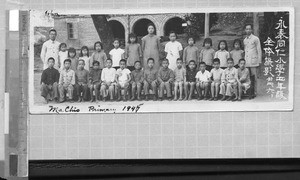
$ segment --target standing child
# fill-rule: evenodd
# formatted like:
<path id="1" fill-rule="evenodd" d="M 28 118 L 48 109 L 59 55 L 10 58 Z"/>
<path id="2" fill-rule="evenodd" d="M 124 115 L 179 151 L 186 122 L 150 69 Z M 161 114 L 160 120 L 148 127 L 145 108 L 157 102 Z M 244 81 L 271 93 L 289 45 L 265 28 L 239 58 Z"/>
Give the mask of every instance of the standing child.
<path id="1" fill-rule="evenodd" d="M 70 70 L 71 68 L 74 72 L 75 71 L 77 70 L 78 62 L 78 58 L 76 56 L 76 51 L 75 49 L 71 47 L 70 49 L 69 47 L 68 53 L 68 57 L 71 61 L 71 65 Z"/>
<path id="2" fill-rule="evenodd" d="M 227 61 L 227 65 L 228 67 L 223 71 L 221 80 L 222 82 L 220 86 L 220 94 L 224 95 L 223 96 L 221 100 L 223 101 L 225 100 L 229 101 L 231 100 L 237 100 L 237 88 L 238 72 L 236 68 L 234 68 L 234 63 L 232 58 L 228 58 Z M 235 99 L 234 99 L 234 95 L 232 93 L 233 91 L 236 97 Z M 226 98 L 227 96 L 227 100 Z"/>
<path id="3" fill-rule="evenodd" d="M 69 101 L 70 99 L 70 102 L 73 102 L 73 93 L 75 82 L 75 72 L 71 69 L 70 68 L 71 64 L 71 60 L 70 59 L 66 59 L 65 61 L 64 59 L 64 69 L 61 71 L 59 81 L 59 85 L 58 90 L 59 88 L 60 103 L 64 102 L 66 100 L 65 97 L 66 92 L 67 92 L 68 98 Z"/>
<path id="4" fill-rule="evenodd" d="M 129 86 L 129 83 L 131 79 L 130 73 L 131 73 L 129 69 L 126 68 L 126 61 L 125 59 L 121 59 L 119 63 L 120 68 L 117 70 L 116 75 L 117 88 L 118 100 L 119 102 L 121 99 L 121 93 L 122 89 L 124 90 L 123 99 L 123 101 L 127 101 L 127 99 L 126 98 Z"/>
<path id="5" fill-rule="evenodd" d="M 100 64 L 99 61 L 94 61 L 93 64 L 93 68 L 90 70 L 89 77 L 90 90 L 91 102 L 93 102 L 96 98 L 96 102 L 98 102 L 100 100 L 99 96 L 100 96 L 99 92 L 101 83 L 101 74 L 102 70 L 99 67 Z M 95 99 L 93 94 L 93 93 L 95 93 Z"/>
<path id="6" fill-rule="evenodd" d="M 249 72 L 248 68 L 245 67 L 246 62 L 245 59 L 241 59 L 239 60 L 238 77 L 238 91 L 239 89 L 238 101 L 241 101 L 241 99 L 243 91 L 246 92 L 249 88 L 251 91 L 249 97 L 249 99 L 252 99 L 253 89 L 251 86 L 250 76 L 250 72 Z"/>
<path id="7" fill-rule="evenodd" d="M 144 86 L 145 100 L 147 101 L 149 100 L 149 96 L 150 94 L 149 90 L 152 89 L 153 100 L 156 101 L 157 99 L 157 71 L 154 67 L 154 65 L 155 63 L 153 58 L 149 58 L 147 61 L 148 66 L 144 71 Z"/>
<path id="8" fill-rule="evenodd" d="M 177 101 L 177 94 L 179 88 L 179 101 L 183 100 L 183 87 L 186 81 L 186 71 L 184 67 L 183 66 L 183 60 L 179 58 L 178 60 L 177 58 L 177 66 L 174 71 L 175 78 L 174 85 L 174 101 Z"/>
<path id="9" fill-rule="evenodd" d="M 127 68 L 131 71 L 133 71 L 135 69 L 134 65 L 136 61 L 140 61 L 140 59 L 142 56 L 142 54 L 141 47 L 137 40 L 137 36 L 133 33 L 129 34 L 129 41 L 127 47 L 126 45 L 125 56 L 127 59 Z"/>
<path id="10" fill-rule="evenodd" d="M 206 68 L 209 72 L 212 68 L 212 62 L 214 58 L 215 54 L 215 50 L 212 47 L 212 39 L 210 38 L 205 38 L 203 43 L 203 47 L 205 47 L 201 50 L 200 55 L 200 62 L 205 62 L 206 66 Z"/>
<path id="11" fill-rule="evenodd" d="M 184 48 L 183 53 L 183 61 L 184 67 L 185 67 L 189 66 L 187 64 L 192 60 L 197 61 L 196 64 L 200 63 L 198 62 L 199 58 L 199 49 L 194 45 L 195 41 L 196 40 L 192 37 L 189 37 L 187 43 L 188 41 L 188 46 Z"/>
<path id="12" fill-rule="evenodd" d="M 78 102 L 84 101 L 87 100 L 88 85 L 89 79 L 89 71 L 84 68 L 85 66 L 85 61 L 81 59 L 78 62 L 78 68 L 75 72 L 76 78 L 76 85 L 75 85 L 78 98 Z"/>
<path id="13" fill-rule="evenodd" d="M 209 71 L 206 70 L 206 66 L 205 62 L 200 62 L 200 66 L 199 70 L 196 75 L 196 87 L 198 96 L 198 100 L 203 100 L 201 99 L 207 100 L 208 91 L 209 87 L 210 79 L 210 75 Z M 204 94 L 202 94 L 202 92 L 204 89 Z"/>
<path id="14" fill-rule="evenodd" d="M 89 55 L 89 50 L 87 46 L 83 46 L 81 49 L 80 56 L 79 60 L 80 59 L 84 60 L 85 64 L 84 69 L 88 70 L 89 72 L 90 68 L 90 64 L 89 60 L 90 62 L 89 58 L 90 60 Z"/>
<path id="15" fill-rule="evenodd" d="M 68 52 L 66 43 L 61 43 L 59 47 L 58 59 L 58 63 L 57 61 L 58 68 L 55 69 L 59 70 L 59 72 L 63 70 L 64 66 L 63 61 L 64 63 L 64 60 L 68 58 Z"/>
<path id="16" fill-rule="evenodd" d="M 162 62 L 162 67 L 158 72 L 158 77 L 157 79 L 159 83 L 159 98 L 162 102 L 163 98 L 164 92 L 165 89 L 167 93 L 167 97 L 170 101 L 172 97 L 171 90 L 172 84 L 174 80 L 174 75 L 173 71 L 169 68 L 168 69 L 169 63 L 168 59 L 164 59 Z"/>
<path id="17" fill-rule="evenodd" d="M 111 59 L 107 59 L 106 62 L 106 68 L 103 69 L 101 75 L 101 81 L 102 81 L 101 85 L 100 94 L 102 95 L 103 99 L 103 101 L 105 101 L 108 95 L 107 90 L 109 91 L 110 99 L 112 101 L 113 101 L 114 93 L 115 82 L 116 70 L 115 68 L 112 68 L 112 61 Z"/>
<path id="18" fill-rule="evenodd" d="M 142 66 L 145 70 L 147 66 L 147 62 L 149 58 L 153 58 L 155 61 L 159 61 L 154 64 L 154 69 L 156 69 L 158 71 L 160 67 L 160 64 L 159 59 L 160 61 L 159 55 L 160 43 L 160 39 L 159 37 L 155 35 L 155 28 L 154 24 L 151 23 L 147 25 L 147 28 L 148 34 L 142 38 L 142 47 L 143 57 Z"/>
<path id="19" fill-rule="evenodd" d="M 218 45 L 218 50 L 215 54 L 214 58 L 219 58 L 220 60 L 220 66 L 223 70 L 224 69 L 227 67 L 227 59 L 230 58 L 230 55 L 228 51 L 228 48 L 226 40 L 221 40 Z"/>
<path id="20" fill-rule="evenodd" d="M 177 40 L 176 42 L 177 36 L 177 34 L 173 31 L 172 30 L 169 34 L 169 38 L 170 40 L 165 46 L 166 59 L 170 60 L 169 61 L 169 67 L 172 71 L 173 70 L 176 68 L 176 63 L 177 59 L 181 57 L 182 55 L 182 51 L 183 49 L 181 43 L 180 44 Z"/>
<path id="21" fill-rule="evenodd" d="M 131 74 L 132 77 L 131 78 L 132 96 L 130 100 L 132 101 L 135 100 L 135 96 L 137 93 L 137 100 L 141 100 L 140 96 L 141 94 L 142 86 L 144 79 L 144 74 L 142 70 L 141 69 L 141 63 L 140 61 L 136 61 L 134 64 L 135 70 L 132 71 Z"/>
<path id="22" fill-rule="evenodd" d="M 183 100 L 190 100 L 192 99 L 192 95 L 193 95 L 196 83 L 196 76 L 197 72 L 196 67 L 197 69 L 196 61 L 194 60 L 190 60 L 188 66 L 186 73 L 185 91 L 185 99 Z"/>
<path id="23" fill-rule="evenodd" d="M 48 95 L 50 95 L 50 99 L 51 101 L 53 97 L 55 101 L 58 101 L 58 83 L 60 74 L 59 74 L 58 70 L 53 67 L 55 63 L 55 59 L 51 57 L 49 58 L 48 59 L 48 68 L 46 69 L 42 72 L 41 81 L 41 96 L 44 97 L 45 103 L 47 104 L 49 100 L 48 97 Z"/>
<path id="24" fill-rule="evenodd" d="M 93 67 L 93 62 L 98 61 L 99 63 L 99 69 L 103 70 L 105 67 L 105 63 L 107 59 L 106 53 L 104 52 L 103 48 L 103 44 L 99 41 L 98 41 L 94 43 L 94 48 L 95 52 L 91 55 L 89 62 L 90 63 L 89 65 L 91 70 Z"/>
<path id="25" fill-rule="evenodd" d="M 124 55 L 125 51 L 118 46 L 120 46 L 120 42 L 119 39 L 115 39 L 113 42 L 113 44 L 114 48 L 109 52 L 110 58 L 112 59 L 112 63 L 114 68 L 116 69 L 120 68 L 116 65 L 118 65 L 120 60 L 123 59 L 124 59 Z"/>
<path id="26" fill-rule="evenodd" d="M 216 57 L 213 61 L 213 67 L 215 67 L 211 70 L 210 75 L 211 73 L 211 81 L 212 79 L 211 88 L 211 96 L 210 101 L 214 100 L 216 101 L 218 100 L 218 96 L 221 82 L 222 72 L 223 74 L 223 69 L 220 68 L 220 60 L 217 58 Z"/>
<path id="27" fill-rule="evenodd" d="M 231 58 L 233 58 L 234 62 L 234 67 L 237 68 L 238 68 L 239 60 L 244 58 L 244 51 L 242 49 L 242 43 L 240 39 L 235 39 L 233 43 L 233 48 L 234 48 L 230 53 Z"/>

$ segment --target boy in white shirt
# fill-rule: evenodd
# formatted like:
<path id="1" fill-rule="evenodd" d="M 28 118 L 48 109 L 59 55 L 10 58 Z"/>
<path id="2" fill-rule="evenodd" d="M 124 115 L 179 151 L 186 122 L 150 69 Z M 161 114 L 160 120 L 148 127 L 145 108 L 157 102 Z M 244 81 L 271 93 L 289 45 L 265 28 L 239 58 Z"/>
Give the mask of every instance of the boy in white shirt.
<path id="1" fill-rule="evenodd" d="M 120 67 L 117 71 L 116 74 L 116 78 L 117 86 L 116 86 L 118 97 L 118 101 L 122 100 L 121 99 L 121 91 L 123 88 L 124 92 L 123 97 L 123 101 L 125 101 L 127 100 L 126 97 L 129 85 L 129 83 L 131 79 L 130 73 L 131 73 L 129 69 L 126 68 L 126 61 L 125 59 L 121 59 L 119 63 Z"/>
<path id="2" fill-rule="evenodd" d="M 119 39 L 115 39 L 113 43 L 114 48 L 109 52 L 110 57 L 112 61 L 113 66 L 111 67 L 115 67 L 113 68 L 117 69 L 120 68 L 116 65 L 118 65 L 120 60 L 123 59 L 124 59 L 124 55 L 125 51 L 118 46 L 120 46 L 120 42 Z"/>
<path id="3" fill-rule="evenodd" d="M 106 62 L 106 68 L 103 69 L 101 75 L 101 84 L 100 93 L 103 98 L 103 101 L 105 101 L 108 95 L 108 93 L 109 91 L 110 99 L 112 102 L 113 100 L 115 81 L 116 72 L 115 68 L 112 68 L 112 61 L 111 59 L 107 59 Z M 108 92 L 106 91 L 108 90 Z"/>
<path id="4" fill-rule="evenodd" d="M 206 70 L 206 66 L 205 62 L 200 62 L 200 70 L 196 75 L 196 88 L 198 96 L 198 100 L 202 100 L 204 97 L 204 100 L 207 100 L 208 91 L 210 82 L 210 78 L 211 76 L 209 72 L 209 71 Z M 202 93 L 203 89 L 204 91 L 204 96 Z"/>

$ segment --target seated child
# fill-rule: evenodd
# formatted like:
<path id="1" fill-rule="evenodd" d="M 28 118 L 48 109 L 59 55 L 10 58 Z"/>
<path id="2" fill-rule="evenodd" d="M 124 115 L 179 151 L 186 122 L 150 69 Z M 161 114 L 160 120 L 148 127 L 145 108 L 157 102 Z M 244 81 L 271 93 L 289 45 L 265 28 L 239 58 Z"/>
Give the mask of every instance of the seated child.
<path id="1" fill-rule="evenodd" d="M 230 101 L 232 100 L 237 100 L 237 87 L 238 73 L 237 69 L 233 67 L 234 65 L 233 59 L 232 58 L 228 58 L 227 61 L 227 68 L 223 71 L 221 81 L 220 90 L 220 94 L 224 95 L 223 96 L 221 100 L 223 101 L 225 100 Z M 236 97 L 235 99 L 234 99 L 234 95 L 232 93 L 233 91 Z"/>
<path id="2" fill-rule="evenodd" d="M 221 78 L 223 71 L 224 70 L 220 68 L 220 60 L 219 58 L 215 58 L 213 61 L 213 68 L 210 73 L 211 73 L 211 81 L 212 79 L 211 86 L 211 98 L 209 99 L 210 101 L 214 100 L 216 101 L 218 100 L 218 96 L 221 82 Z"/>
<path id="3" fill-rule="evenodd" d="M 135 70 L 132 71 L 131 74 L 132 77 L 131 78 L 132 96 L 130 100 L 132 101 L 135 100 L 135 96 L 137 93 L 137 100 L 141 100 L 140 95 L 141 95 L 142 85 L 142 84 L 144 80 L 143 70 L 142 72 L 141 67 L 141 62 L 139 61 L 135 61 L 134 66 Z"/>
<path id="4" fill-rule="evenodd" d="M 106 68 L 103 69 L 101 75 L 101 86 L 100 93 L 103 98 L 103 101 L 105 101 L 108 95 L 107 90 L 109 91 L 110 99 L 112 102 L 114 97 L 114 92 L 115 80 L 116 72 L 115 68 L 112 68 L 112 61 L 111 59 L 107 59 L 106 62 Z"/>
<path id="5" fill-rule="evenodd" d="M 55 60 L 55 59 L 51 57 L 49 58 L 48 59 L 48 68 L 43 71 L 41 78 L 41 96 L 44 97 L 44 103 L 47 104 L 49 100 L 53 100 L 52 99 L 53 97 L 55 101 L 58 101 L 58 89 L 57 89 L 59 78 L 60 75 L 58 70 L 54 68 Z M 50 99 L 49 98 L 48 100 L 48 95 L 50 95 Z"/>
<path id="6" fill-rule="evenodd" d="M 206 70 L 206 66 L 205 62 L 200 62 L 199 65 L 200 65 L 199 70 L 196 75 L 196 87 L 198 95 L 198 100 L 203 100 L 201 99 L 207 100 L 208 90 L 210 82 L 210 73 Z M 204 89 L 204 94 L 202 94 L 202 92 Z"/>
<path id="7" fill-rule="evenodd" d="M 116 80 L 117 84 L 116 88 L 118 96 L 118 101 L 122 100 L 121 99 L 121 91 L 123 88 L 124 92 L 123 97 L 123 101 L 125 101 L 127 100 L 126 97 L 129 85 L 129 83 L 131 79 L 130 73 L 131 73 L 129 69 L 126 68 L 126 61 L 125 59 L 121 59 L 119 63 L 120 68 L 116 71 Z"/>
<path id="8" fill-rule="evenodd" d="M 59 80 L 59 88 L 60 103 L 64 102 L 66 100 L 65 98 L 65 94 L 67 91 L 68 99 L 69 100 L 71 101 L 69 102 L 73 102 L 73 93 L 75 82 L 75 72 L 71 69 L 70 68 L 71 64 L 71 60 L 70 59 L 66 59 L 65 61 L 64 59 L 64 68 L 61 72 Z"/>
<path id="9" fill-rule="evenodd" d="M 172 70 L 168 68 L 169 63 L 168 59 L 164 59 L 162 62 L 162 66 L 158 72 L 158 77 L 157 79 L 159 83 L 159 98 L 162 102 L 163 99 L 164 91 L 165 89 L 167 93 L 167 97 L 170 101 L 172 97 L 171 90 L 172 84 L 174 80 L 174 74 Z"/>
<path id="10" fill-rule="evenodd" d="M 184 84 L 185 86 L 185 99 L 183 100 L 191 100 L 192 98 L 193 93 L 195 88 L 196 82 L 196 76 L 197 72 L 196 67 L 197 69 L 196 61 L 194 60 L 190 60 L 188 64 L 188 67 L 186 73 L 186 80 Z"/>
<path id="11" fill-rule="evenodd" d="M 154 60 L 153 58 L 149 58 L 147 61 L 147 63 L 148 67 L 144 70 L 144 86 L 145 100 L 148 101 L 149 99 L 149 90 L 152 89 L 153 99 L 155 102 L 157 99 L 157 71 L 154 67 Z"/>
<path id="12" fill-rule="evenodd" d="M 245 59 L 241 59 L 239 60 L 238 77 L 238 86 L 239 92 L 238 101 L 242 101 L 241 100 L 243 89 L 245 93 L 248 89 L 250 89 L 251 87 L 250 74 L 248 69 L 246 68 L 245 67 L 246 62 Z M 252 92 L 250 92 L 249 100 L 250 99 L 252 99 Z"/>
<path id="13" fill-rule="evenodd" d="M 186 71 L 183 67 L 183 60 L 178 58 L 176 62 L 177 67 L 175 68 L 174 73 L 175 78 L 174 85 L 174 101 L 177 101 L 177 94 L 179 88 L 179 101 L 183 100 L 183 88 L 186 78 Z"/>
<path id="14" fill-rule="evenodd" d="M 90 71 L 89 76 L 90 92 L 91 98 L 91 102 L 92 102 L 96 99 L 97 103 L 100 99 L 100 95 L 99 93 L 101 82 L 101 72 L 102 72 L 100 68 L 100 62 L 98 61 L 94 61 L 93 63 L 93 67 Z M 95 99 L 93 93 L 93 91 L 95 94 Z"/>
<path id="15" fill-rule="evenodd" d="M 85 65 L 85 61 L 81 59 L 78 62 L 78 68 L 75 72 L 76 78 L 76 84 L 75 86 L 78 98 L 78 102 L 80 102 L 84 100 L 87 100 L 88 85 L 89 79 L 89 74 L 88 70 L 84 69 Z"/>

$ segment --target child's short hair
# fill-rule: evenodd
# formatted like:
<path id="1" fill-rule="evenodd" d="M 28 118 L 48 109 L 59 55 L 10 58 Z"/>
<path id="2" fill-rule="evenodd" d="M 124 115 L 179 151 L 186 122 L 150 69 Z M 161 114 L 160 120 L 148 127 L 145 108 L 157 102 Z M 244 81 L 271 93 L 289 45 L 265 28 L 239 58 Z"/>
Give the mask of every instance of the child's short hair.
<path id="1" fill-rule="evenodd" d="M 220 59 L 218 58 L 214 58 L 213 61 L 214 64 L 216 62 L 220 64 Z"/>
<path id="2" fill-rule="evenodd" d="M 70 47 L 68 51 L 68 57 L 70 57 L 70 53 L 75 53 L 75 57 L 76 55 L 76 49 L 72 47 Z"/>
<path id="3" fill-rule="evenodd" d="M 71 63 L 71 60 L 69 59 L 65 59 L 64 62 L 64 64 L 67 62 Z"/>
<path id="4" fill-rule="evenodd" d="M 242 57 L 239 61 L 239 63 L 243 61 L 245 62 L 247 61 L 243 58 Z"/>
<path id="5" fill-rule="evenodd" d="M 137 43 L 138 42 L 137 35 L 133 33 L 131 33 L 129 34 L 128 43 L 132 43 L 130 42 L 130 38 L 135 38 L 135 42 L 133 43 Z"/>
<path id="6" fill-rule="evenodd" d="M 94 51 L 96 49 L 96 45 L 99 44 L 102 50 L 103 48 L 103 44 L 99 41 L 98 41 L 94 43 Z"/>
<path id="7" fill-rule="evenodd" d="M 225 50 L 228 51 L 228 47 L 227 42 L 226 40 L 220 40 L 218 46 L 218 50 L 220 50 L 220 44 L 223 42 L 225 45 Z"/>
<path id="8" fill-rule="evenodd" d="M 126 60 L 125 59 L 121 59 L 119 62 L 119 63 L 124 62 L 126 65 Z"/>
<path id="9" fill-rule="evenodd" d="M 212 39 L 210 38 L 205 38 L 203 44 L 203 48 L 205 45 L 206 44 L 210 44 L 211 47 L 212 45 Z"/>
<path id="10" fill-rule="evenodd" d="M 165 58 L 165 59 L 162 60 L 162 62 L 166 62 L 169 63 L 169 60 Z"/>
<path id="11" fill-rule="evenodd" d="M 174 33 L 177 39 L 177 33 L 176 32 L 172 30 L 172 31 L 169 32 L 169 36 Z"/>
<path id="12" fill-rule="evenodd" d="M 156 61 L 152 58 L 148 58 L 147 63 L 148 65 L 149 61 L 153 61 L 154 64 L 155 62 Z"/>
<path id="13" fill-rule="evenodd" d="M 187 39 L 187 42 L 189 42 L 189 39 L 193 39 L 193 40 L 195 44 L 195 38 L 193 36 L 189 36 Z"/>
<path id="14" fill-rule="evenodd" d="M 60 43 L 59 48 L 60 51 L 63 46 L 67 47 L 67 44 L 65 43 Z"/>
<path id="15" fill-rule="evenodd" d="M 119 38 L 114 38 L 113 43 L 116 41 L 118 41 L 120 44 L 120 42 Z"/>
<path id="16" fill-rule="evenodd" d="M 109 58 L 105 60 L 107 61 L 105 62 L 110 61 L 112 64 L 112 59 Z"/>
<path id="17" fill-rule="evenodd" d="M 53 57 L 49 57 L 47 61 L 49 62 L 51 59 L 55 64 L 55 59 Z"/>
<path id="18" fill-rule="evenodd" d="M 54 29 L 50 29 L 49 31 L 49 35 L 51 32 L 55 32 L 56 35 L 57 33 L 58 32 Z"/>
<path id="19" fill-rule="evenodd" d="M 83 46 L 81 49 L 80 53 L 80 57 L 84 56 L 83 55 L 82 51 L 85 49 L 87 50 L 87 55 L 89 58 L 89 50 L 87 46 Z"/>
<path id="20" fill-rule="evenodd" d="M 80 59 L 79 58 L 78 63 L 81 61 L 82 61 L 84 65 L 85 63 L 86 62 L 82 59 Z"/>
<path id="21" fill-rule="evenodd" d="M 236 42 L 237 43 L 238 43 L 241 49 L 243 49 L 242 45 L 242 41 L 239 39 L 235 39 L 233 42 L 233 49 Z"/>
<path id="22" fill-rule="evenodd" d="M 201 62 L 200 61 L 199 66 L 203 65 L 206 66 L 206 63 L 205 62 Z"/>
<path id="23" fill-rule="evenodd" d="M 148 23 L 147 26 L 147 30 L 151 25 L 154 29 L 155 30 L 156 29 L 155 25 L 152 23 Z"/>
<path id="24" fill-rule="evenodd" d="M 251 26 L 251 29 L 253 29 L 253 25 L 254 24 L 249 23 L 245 24 L 244 28 L 246 29 L 247 26 Z"/>
<path id="25" fill-rule="evenodd" d="M 142 64 L 141 63 L 141 61 L 135 61 L 134 64 L 135 65 L 138 63 Z"/>
<path id="26" fill-rule="evenodd" d="M 176 61 L 176 62 L 179 61 L 183 62 L 184 61 L 180 58 L 179 57 Z"/>
<path id="27" fill-rule="evenodd" d="M 100 65 L 99 61 L 95 61 L 92 63 L 94 67 L 94 65 L 97 65 L 99 66 Z"/>
<path id="28" fill-rule="evenodd" d="M 234 61 L 233 58 L 229 58 L 228 57 L 227 62 L 232 61 L 233 62 Z"/>
<path id="29" fill-rule="evenodd" d="M 192 63 L 196 64 L 196 61 L 194 60 L 190 60 L 188 64 Z"/>

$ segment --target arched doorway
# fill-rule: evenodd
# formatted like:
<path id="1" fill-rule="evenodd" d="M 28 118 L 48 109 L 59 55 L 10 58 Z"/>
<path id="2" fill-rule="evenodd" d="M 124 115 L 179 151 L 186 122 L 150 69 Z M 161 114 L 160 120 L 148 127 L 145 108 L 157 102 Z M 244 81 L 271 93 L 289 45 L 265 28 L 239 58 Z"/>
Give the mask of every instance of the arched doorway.
<path id="1" fill-rule="evenodd" d="M 178 34 L 183 34 L 184 32 L 184 27 L 182 26 L 184 22 L 186 21 L 179 17 L 174 17 L 170 19 L 165 23 L 164 28 L 164 35 L 167 36 L 168 36 L 170 31 L 174 31 Z"/>
<path id="2" fill-rule="evenodd" d="M 125 29 L 123 25 L 119 21 L 115 20 L 111 20 L 108 22 L 112 30 L 114 37 L 119 39 L 121 40 L 125 40 Z"/>
<path id="3" fill-rule="evenodd" d="M 137 36 L 142 37 L 148 34 L 147 29 L 147 25 L 151 23 L 154 24 L 151 20 L 143 18 L 144 19 L 141 19 L 135 22 L 133 26 L 133 34 L 134 32 Z M 156 27 L 155 28 L 156 30 Z M 156 35 L 156 32 L 155 33 Z"/>

